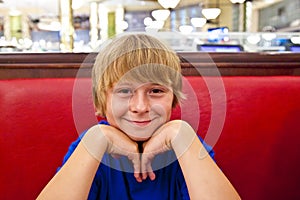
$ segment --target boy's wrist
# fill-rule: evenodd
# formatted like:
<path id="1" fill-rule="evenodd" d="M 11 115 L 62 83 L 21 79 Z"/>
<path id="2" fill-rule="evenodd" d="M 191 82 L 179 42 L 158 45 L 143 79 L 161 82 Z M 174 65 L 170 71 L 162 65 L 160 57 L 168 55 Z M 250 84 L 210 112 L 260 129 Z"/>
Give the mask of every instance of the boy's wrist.
<path id="1" fill-rule="evenodd" d="M 176 123 L 176 125 L 174 127 L 174 131 L 172 131 L 172 135 L 170 139 L 170 144 L 175 153 L 178 158 L 189 148 L 196 136 L 196 134 L 192 127 L 186 122 L 181 120 L 176 120 L 172 123 Z"/>
<path id="2" fill-rule="evenodd" d="M 98 160 L 100 162 L 102 159 L 104 153 L 105 153 L 108 146 L 108 141 L 101 127 L 106 125 L 96 125 L 92 127 L 85 133 L 85 134 L 82 139 L 81 142 L 91 156 Z"/>

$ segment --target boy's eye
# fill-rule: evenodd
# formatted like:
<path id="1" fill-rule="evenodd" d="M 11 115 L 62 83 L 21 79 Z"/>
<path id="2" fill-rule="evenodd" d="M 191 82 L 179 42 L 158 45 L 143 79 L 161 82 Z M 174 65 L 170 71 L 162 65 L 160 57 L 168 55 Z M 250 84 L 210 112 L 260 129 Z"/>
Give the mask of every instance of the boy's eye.
<path id="1" fill-rule="evenodd" d="M 152 89 L 151 92 L 152 93 L 161 93 L 165 92 L 161 89 L 155 88 L 156 89 Z"/>
<path id="2" fill-rule="evenodd" d="M 131 90 L 129 89 L 121 89 L 117 92 L 120 93 L 127 94 L 131 93 Z"/>
<path id="3" fill-rule="evenodd" d="M 168 90 L 164 88 L 153 88 L 149 91 L 149 95 L 154 96 L 161 96 L 165 94 Z"/>
<path id="4" fill-rule="evenodd" d="M 116 94 L 120 96 L 121 97 L 128 97 L 132 95 L 132 90 L 127 88 L 121 88 L 123 89 L 118 89 L 116 90 Z"/>

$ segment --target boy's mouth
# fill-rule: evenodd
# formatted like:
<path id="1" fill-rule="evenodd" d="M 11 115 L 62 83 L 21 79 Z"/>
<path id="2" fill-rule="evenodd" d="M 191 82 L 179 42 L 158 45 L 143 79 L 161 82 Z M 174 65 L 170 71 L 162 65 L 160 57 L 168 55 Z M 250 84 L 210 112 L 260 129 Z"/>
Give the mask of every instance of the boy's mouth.
<path id="1" fill-rule="evenodd" d="M 122 118 L 130 124 L 134 126 L 140 127 L 144 127 L 148 126 L 154 121 L 156 117 L 152 118 L 154 119 L 150 118 L 138 118 L 140 119 L 134 118 Z"/>
<path id="2" fill-rule="evenodd" d="M 148 125 L 153 121 L 151 120 L 128 120 L 129 122 L 137 126 L 143 127 Z"/>
<path id="3" fill-rule="evenodd" d="M 137 118 L 122 118 L 123 122 L 121 128 L 122 126 L 122 129 L 132 140 L 137 141 L 145 141 L 149 139 L 155 131 L 161 124 L 158 116 L 148 119 L 146 118 L 135 119 Z"/>

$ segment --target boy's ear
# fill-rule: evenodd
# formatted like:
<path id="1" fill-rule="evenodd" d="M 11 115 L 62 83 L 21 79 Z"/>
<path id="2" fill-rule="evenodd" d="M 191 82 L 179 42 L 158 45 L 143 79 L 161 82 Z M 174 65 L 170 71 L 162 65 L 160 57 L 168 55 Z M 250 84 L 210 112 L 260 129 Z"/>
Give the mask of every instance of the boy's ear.
<path id="1" fill-rule="evenodd" d="M 103 114 L 105 113 L 102 113 L 102 111 L 94 105 L 95 115 L 95 116 L 99 117 L 104 118 Z"/>
<path id="2" fill-rule="evenodd" d="M 95 114 L 95 116 L 100 116 L 100 111 L 99 113 L 96 109 Z"/>

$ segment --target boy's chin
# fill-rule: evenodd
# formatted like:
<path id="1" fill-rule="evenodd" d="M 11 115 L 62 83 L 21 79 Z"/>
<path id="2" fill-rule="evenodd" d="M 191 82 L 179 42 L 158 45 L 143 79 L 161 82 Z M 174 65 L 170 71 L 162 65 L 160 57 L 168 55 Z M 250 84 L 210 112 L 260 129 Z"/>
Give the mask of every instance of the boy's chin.
<path id="1" fill-rule="evenodd" d="M 144 142 L 150 139 L 151 135 L 150 137 L 137 137 L 128 135 L 131 139 L 132 140 L 136 142 Z"/>
<path id="2" fill-rule="evenodd" d="M 140 129 L 129 127 L 123 127 L 123 129 L 120 129 L 132 140 L 138 142 L 143 142 L 149 140 L 152 136 L 156 129 L 156 127 L 149 127 L 141 129 L 139 128 Z"/>

